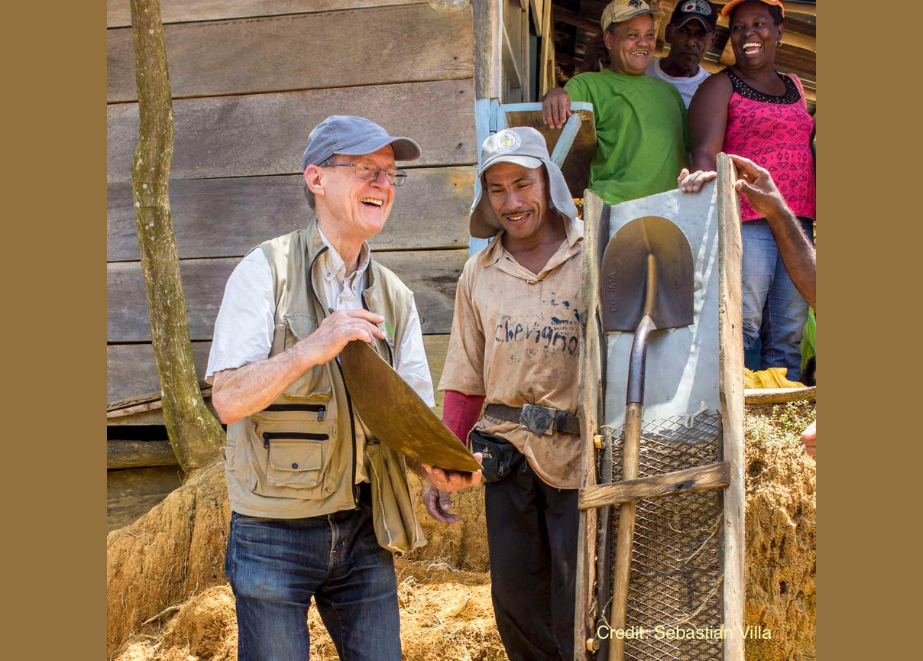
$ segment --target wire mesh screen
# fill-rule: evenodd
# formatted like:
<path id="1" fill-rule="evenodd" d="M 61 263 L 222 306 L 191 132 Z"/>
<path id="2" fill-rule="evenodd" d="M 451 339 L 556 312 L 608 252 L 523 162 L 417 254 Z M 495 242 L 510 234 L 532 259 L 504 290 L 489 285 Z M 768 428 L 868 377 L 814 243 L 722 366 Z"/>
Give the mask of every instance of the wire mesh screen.
<path id="1" fill-rule="evenodd" d="M 703 491 L 637 501 L 636 518 L 631 564 L 626 623 L 626 632 L 637 634 L 625 641 L 625 659 L 658 661 L 673 659 L 684 661 L 722 659 L 722 639 L 713 633 L 722 626 L 722 608 L 720 534 L 722 508 L 720 488 Z M 719 462 L 719 430 L 720 416 L 716 413 L 705 412 L 696 417 L 691 427 L 686 427 L 683 415 L 642 424 L 638 477 L 643 478 Z M 612 444 L 612 474 L 614 483 L 620 481 L 622 472 L 622 429 L 603 427 Z M 615 542 L 618 528 L 619 506 L 613 506 L 611 512 L 608 540 L 611 562 L 609 586 L 614 584 Z"/>

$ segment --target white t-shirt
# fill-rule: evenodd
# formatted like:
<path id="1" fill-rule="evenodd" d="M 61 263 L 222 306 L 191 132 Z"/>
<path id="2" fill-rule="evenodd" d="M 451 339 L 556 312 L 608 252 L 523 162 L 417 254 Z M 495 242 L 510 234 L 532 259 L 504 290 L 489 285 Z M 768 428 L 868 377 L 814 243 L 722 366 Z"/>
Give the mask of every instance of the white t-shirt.
<path id="1" fill-rule="evenodd" d="M 673 77 L 665 73 L 661 68 L 660 63 L 662 58 L 654 58 L 645 71 L 645 75 L 663 80 L 675 86 L 679 92 L 683 100 L 687 110 L 696 91 L 699 86 L 710 74 L 700 65 L 698 73 L 692 77 Z"/>

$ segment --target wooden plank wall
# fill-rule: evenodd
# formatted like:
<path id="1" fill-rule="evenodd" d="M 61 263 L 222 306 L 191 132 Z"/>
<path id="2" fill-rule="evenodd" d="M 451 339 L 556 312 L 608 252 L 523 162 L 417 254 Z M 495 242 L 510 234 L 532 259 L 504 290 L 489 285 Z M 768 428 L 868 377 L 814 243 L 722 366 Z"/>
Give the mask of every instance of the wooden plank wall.
<path id="1" fill-rule="evenodd" d="M 441 373 L 451 322 L 456 282 L 467 255 L 467 211 L 472 199 L 477 146 L 474 119 L 474 32 L 471 8 L 453 15 L 435 11 L 422 0 L 162 0 L 165 38 L 174 103 L 175 147 L 171 186 L 171 200 L 197 368 L 203 378 L 214 323 L 228 275 L 248 250 L 262 241 L 302 227 L 310 212 L 302 195 L 301 156 L 309 131 L 329 114 L 364 114 L 393 134 L 410 136 L 422 145 L 423 157 L 408 167 L 410 180 L 398 193 L 385 231 L 371 242 L 376 258 L 393 270 L 415 291 L 433 375 Z M 137 140 L 138 118 L 128 0 L 107 0 L 107 401 L 159 390 L 150 342 L 150 329 L 131 200 L 130 167 Z M 116 424 L 163 424 L 158 414 L 119 419 Z"/>

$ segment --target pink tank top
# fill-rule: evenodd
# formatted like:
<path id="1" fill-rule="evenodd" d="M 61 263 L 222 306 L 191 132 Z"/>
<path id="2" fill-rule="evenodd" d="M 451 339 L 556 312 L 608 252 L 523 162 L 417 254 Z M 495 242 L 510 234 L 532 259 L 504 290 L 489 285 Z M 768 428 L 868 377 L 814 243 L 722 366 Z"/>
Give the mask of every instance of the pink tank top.
<path id="1" fill-rule="evenodd" d="M 801 83 L 795 75 L 782 76 L 787 90 L 784 96 L 765 95 L 748 86 L 728 68 L 723 71 L 731 79 L 733 91 L 728 108 L 726 133 L 723 152 L 741 155 L 768 169 L 791 210 L 796 216 L 816 220 L 816 188 L 815 171 L 811 143 L 814 127 L 813 119 L 808 112 Z M 749 204 L 745 197 L 741 195 L 742 222 L 762 217 Z"/>

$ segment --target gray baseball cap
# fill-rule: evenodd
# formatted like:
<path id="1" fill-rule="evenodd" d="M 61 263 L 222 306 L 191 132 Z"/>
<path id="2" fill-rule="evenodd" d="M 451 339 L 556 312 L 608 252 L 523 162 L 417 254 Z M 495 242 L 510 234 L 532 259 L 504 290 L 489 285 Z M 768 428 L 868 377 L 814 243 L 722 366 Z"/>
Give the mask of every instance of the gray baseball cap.
<path id="1" fill-rule="evenodd" d="M 544 138 L 539 131 L 530 127 L 516 127 L 503 130 L 487 138 L 481 146 L 481 166 L 478 172 L 474 201 L 469 214 L 469 231 L 472 236 L 478 238 L 490 238 L 503 229 L 497 216 L 490 204 L 488 197 L 482 194 L 484 182 L 483 175 L 492 166 L 498 163 L 510 162 L 532 170 L 544 166 L 548 174 L 551 205 L 557 212 L 572 219 L 576 218 L 577 210 L 561 170 L 550 158 Z"/>
<path id="2" fill-rule="evenodd" d="M 379 125 L 363 117 L 334 115 L 326 118 L 311 131 L 303 157 L 303 170 L 312 164 L 319 164 L 335 154 L 354 155 L 362 155 L 372 153 L 387 145 L 392 145 L 395 161 L 409 161 L 418 159 L 422 153 L 420 147 L 414 140 L 404 137 L 392 137 Z"/>

